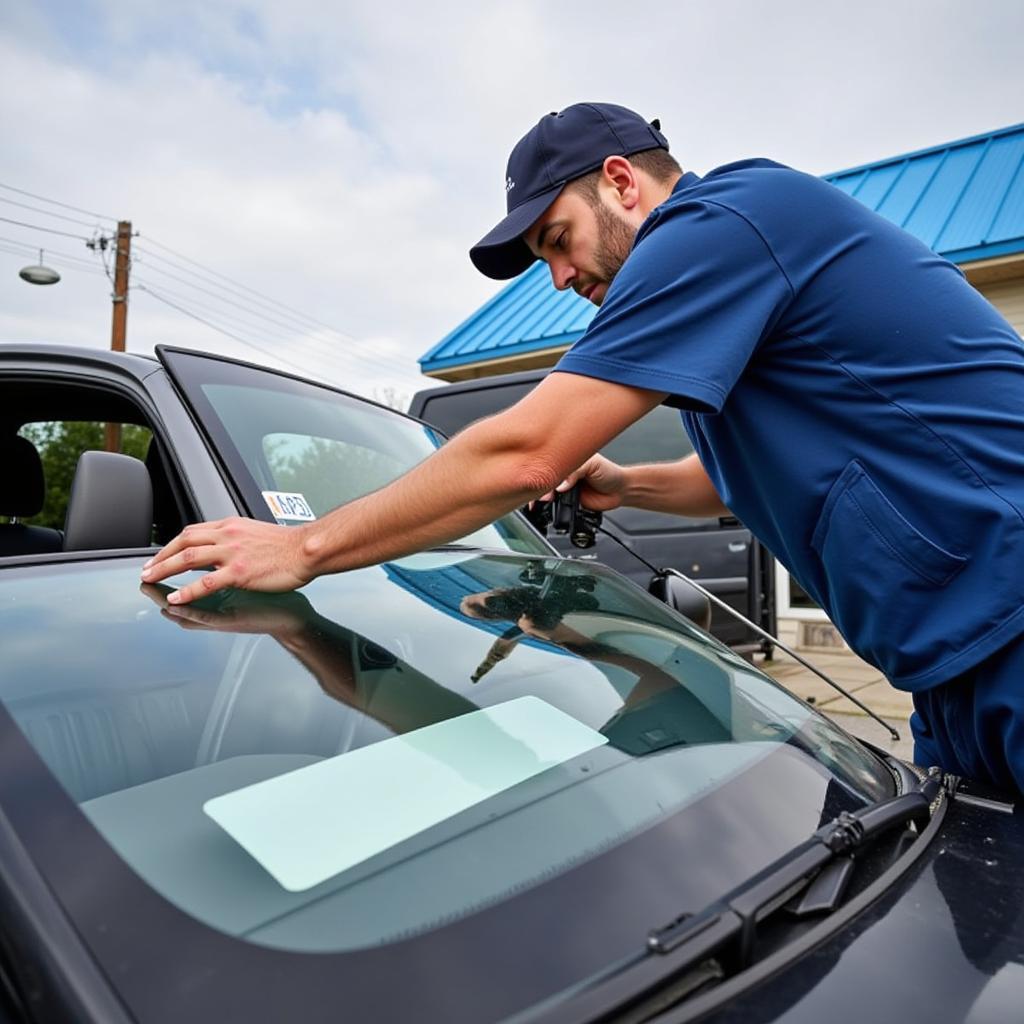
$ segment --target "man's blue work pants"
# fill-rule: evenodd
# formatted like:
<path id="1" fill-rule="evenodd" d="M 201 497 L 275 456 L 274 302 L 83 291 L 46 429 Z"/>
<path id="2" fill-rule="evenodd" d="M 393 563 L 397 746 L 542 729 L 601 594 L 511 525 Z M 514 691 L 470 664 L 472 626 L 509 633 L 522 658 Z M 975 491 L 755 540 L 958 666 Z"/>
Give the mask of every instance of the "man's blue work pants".
<path id="1" fill-rule="evenodd" d="M 915 762 L 924 767 L 938 765 L 949 772 L 984 782 L 1004 790 L 1024 792 L 1024 638 L 1023 634 L 968 671 L 936 687 L 913 695 L 915 710 L 910 722 L 915 742 Z"/>

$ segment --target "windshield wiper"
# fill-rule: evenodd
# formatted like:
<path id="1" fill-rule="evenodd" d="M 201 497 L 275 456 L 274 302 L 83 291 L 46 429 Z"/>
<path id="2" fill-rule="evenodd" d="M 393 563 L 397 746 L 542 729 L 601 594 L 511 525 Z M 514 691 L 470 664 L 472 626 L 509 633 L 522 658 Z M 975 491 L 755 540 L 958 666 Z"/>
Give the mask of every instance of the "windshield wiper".
<path id="1" fill-rule="evenodd" d="M 932 774 L 914 790 L 853 812 L 844 812 L 772 864 L 735 889 L 697 913 L 683 915 L 649 933 L 647 947 L 652 953 L 667 954 L 689 945 L 683 960 L 674 971 L 685 971 L 712 957 L 727 959 L 732 972 L 748 967 L 753 957 L 757 925 L 807 887 L 807 891 L 795 912 L 797 916 L 836 909 L 854 867 L 850 856 L 871 844 L 876 838 L 911 821 L 921 824 L 930 818 L 930 808 L 942 788 L 941 778 Z"/>

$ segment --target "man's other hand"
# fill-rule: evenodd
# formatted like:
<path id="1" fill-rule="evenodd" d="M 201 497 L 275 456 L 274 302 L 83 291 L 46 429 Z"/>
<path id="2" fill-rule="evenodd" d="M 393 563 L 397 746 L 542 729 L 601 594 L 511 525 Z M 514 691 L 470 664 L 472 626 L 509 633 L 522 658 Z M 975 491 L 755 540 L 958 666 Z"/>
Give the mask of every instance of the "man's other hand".
<path id="1" fill-rule="evenodd" d="M 291 591 L 308 583 L 314 574 L 307 567 L 302 545 L 307 533 L 308 527 L 284 527 L 250 519 L 234 517 L 214 522 L 189 525 L 143 567 L 142 580 L 151 584 L 189 570 L 208 568 L 212 570 L 198 580 L 168 595 L 168 603 L 183 604 L 229 587 L 271 592 Z"/>
<path id="2" fill-rule="evenodd" d="M 602 512 L 617 508 L 622 504 L 626 488 L 626 477 L 623 467 L 599 454 L 595 454 L 557 486 L 556 491 L 563 493 L 571 489 L 577 482 L 581 483 L 580 492 L 580 503 L 584 508 Z M 541 500 L 552 500 L 555 492 L 549 492 Z"/>

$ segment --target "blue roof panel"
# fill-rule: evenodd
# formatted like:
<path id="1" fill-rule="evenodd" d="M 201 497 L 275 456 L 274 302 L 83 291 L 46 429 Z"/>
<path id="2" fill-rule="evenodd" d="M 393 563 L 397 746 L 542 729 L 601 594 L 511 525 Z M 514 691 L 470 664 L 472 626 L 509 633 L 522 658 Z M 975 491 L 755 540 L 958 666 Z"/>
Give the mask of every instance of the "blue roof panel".
<path id="1" fill-rule="evenodd" d="M 992 226 L 990 234 L 992 238 L 1024 238 L 1024 145 L 1022 145 L 1022 155 L 1010 186 Z"/>
<path id="2" fill-rule="evenodd" d="M 1005 236 L 1001 236 L 993 230 L 999 212 L 1004 205 L 1024 153 L 1024 135 L 1016 138 L 1003 138 L 992 141 L 980 158 L 977 169 L 937 243 L 938 250 L 947 252 L 1005 240 Z"/>
<path id="3" fill-rule="evenodd" d="M 894 187 L 905 168 L 905 164 L 894 164 L 881 168 L 876 172 L 863 176 L 856 189 L 852 194 L 860 202 L 871 209 L 877 209 L 887 197 L 890 191 Z"/>
<path id="4" fill-rule="evenodd" d="M 959 197 L 976 164 L 976 152 L 960 150 L 944 153 L 928 187 L 923 191 L 910 215 L 902 227 L 934 249 L 936 241 L 952 211 L 951 196 Z"/>
<path id="5" fill-rule="evenodd" d="M 939 253 L 958 262 L 1024 252 L 1024 128 L 1023 124 L 827 175 L 825 179 L 912 234 Z M 509 284 L 418 360 L 424 373 L 496 357 L 540 350 L 574 342 L 585 330 L 597 309 L 571 291 L 555 291 L 545 265 L 538 262 Z"/>
<path id="6" fill-rule="evenodd" d="M 942 161 L 941 155 L 935 154 L 917 160 L 905 162 L 900 176 L 881 203 L 876 208 L 877 212 L 894 223 L 903 226 L 911 214 L 918 205 L 922 195 L 935 175 Z"/>
<path id="7" fill-rule="evenodd" d="M 527 352 L 570 343 L 581 335 L 597 311 L 595 307 L 570 290 L 559 292 L 553 286 L 545 263 L 537 262 L 498 293 L 475 313 L 419 359 L 424 372 L 464 363 L 470 363 L 520 351 Z"/>
<path id="8" fill-rule="evenodd" d="M 984 258 L 989 245 L 991 255 L 1024 250 L 1021 208 L 1021 163 L 1024 158 L 1024 125 L 1018 125 L 824 177 L 869 207 L 909 231 L 939 253 L 951 257 L 970 251 L 972 259 Z M 1019 237 L 1023 241 L 1015 248 L 1011 243 Z"/>

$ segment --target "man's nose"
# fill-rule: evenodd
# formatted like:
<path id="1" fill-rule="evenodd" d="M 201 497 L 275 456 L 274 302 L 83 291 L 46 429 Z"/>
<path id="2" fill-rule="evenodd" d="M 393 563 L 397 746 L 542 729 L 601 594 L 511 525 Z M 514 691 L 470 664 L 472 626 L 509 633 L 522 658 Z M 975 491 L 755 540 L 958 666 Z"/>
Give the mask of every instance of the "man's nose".
<path id="1" fill-rule="evenodd" d="M 550 261 L 549 268 L 554 286 L 558 290 L 564 290 L 570 287 L 576 276 L 575 268 L 566 260 Z"/>

